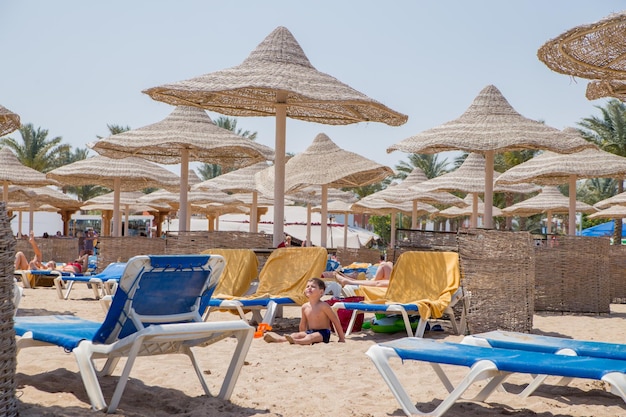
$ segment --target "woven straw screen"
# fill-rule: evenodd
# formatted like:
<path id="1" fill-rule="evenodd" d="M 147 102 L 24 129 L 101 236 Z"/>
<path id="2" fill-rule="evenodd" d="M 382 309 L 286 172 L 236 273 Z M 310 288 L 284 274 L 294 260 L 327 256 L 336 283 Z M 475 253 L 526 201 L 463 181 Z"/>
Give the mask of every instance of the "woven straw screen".
<path id="1" fill-rule="evenodd" d="M 6 211 L 5 203 L 0 203 L 0 365 L 0 416 L 19 416 L 16 395 L 16 383 L 15 379 L 16 367 L 16 349 L 15 334 L 13 326 L 13 316 L 15 307 L 13 303 L 14 279 L 13 275 L 14 269 L 15 241 Z"/>
<path id="2" fill-rule="evenodd" d="M 579 313 L 609 313 L 611 297 L 610 290 L 611 281 L 609 263 L 609 257 L 610 247 L 608 238 L 573 236 L 558 236 L 555 241 L 550 240 L 544 245 L 534 247 L 536 262 L 536 292 L 535 307 L 536 311 L 570 312 Z"/>
<path id="3" fill-rule="evenodd" d="M 613 303 L 626 303 L 626 246 L 620 245 L 611 245 L 609 249 L 609 265 L 611 301 Z"/>
<path id="4" fill-rule="evenodd" d="M 198 253 L 210 248 L 240 248 L 245 249 L 264 248 L 268 248 L 272 247 L 272 235 L 268 234 L 230 231 L 191 231 L 189 232 L 177 232 L 177 234 L 168 234 L 166 240 L 166 253 L 171 254 Z"/>
<path id="5" fill-rule="evenodd" d="M 165 254 L 165 240 L 158 238 L 138 237 L 128 236 L 120 237 L 100 236 L 98 239 L 98 270 L 102 270 L 109 264 L 113 262 L 126 262 L 134 256 L 152 254 Z"/>
<path id="6" fill-rule="evenodd" d="M 71 261 L 77 258 L 79 254 L 79 239 L 75 238 L 36 238 L 35 240 L 42 253 L 43 262 L 52 261 L 62 263 Z M 28 241 L 28 239 L 18 239 L 16 242 L 16 251 L 22 251 L 29 261 L 33 259 L 34 253 L 32 247 Z"/>
<path id="7" fill-rule="evenodd" d="M 490 230 L 472 230 L 465 234 L 458 234 L 458 243 L 463 287 L 470 301 L 467 319 L 471 334 L 499 329 L 529 333 L 533 327 L 535 268 L 532 243 L 530 234 L 526 232 L 505 232 Z"/>
<path id="8" fill-rule="evenodd" d="M 401 253 L 408 251 L 445 251 L 458 252 L 457 232 L 451 232 L 429 231 L 412 229 L 396 229 L 396 245 L 391 252 L 387 254 L 387 260 L 394 260 L 398 258 Z"/>
<path id="9" fill-rule="evenodd" d="M 380 262 L 381 251 L 376 249 L 362 248 L 357 249 L 355 248 L 336 248 L 336 255 L 338 260 L 342 266 L 347 266 L 354 262 L 361 262 L 373 264 L 376 264 Z"/>

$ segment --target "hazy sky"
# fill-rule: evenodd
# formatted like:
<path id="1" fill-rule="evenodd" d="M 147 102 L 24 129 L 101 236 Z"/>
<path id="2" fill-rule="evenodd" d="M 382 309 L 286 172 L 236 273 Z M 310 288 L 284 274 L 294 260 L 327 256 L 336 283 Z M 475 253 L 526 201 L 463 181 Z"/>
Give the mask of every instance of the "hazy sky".
<path id="1" fill-rule="evenodd" d="M 66 143 L 83 148 L 98 136 L 108 136 L 107 124 L 127 125 L 134 129 L 162 120 L 174 109 L 141 93 L 143 89 L 239 65 L 274 28 L 285 25 L 292 33 L 314 66 L 391 108 L 409 116 L 408 122 L 399 128 L 371 122 L 336 127 L 287 119 L 287 152 L 302 152 L 319 132 L 325 133 L 340 146 L 392 167 L 408 155 L 401 152 L 385 153 L 389 145 L 460 116 L 483 87 L 493 83 L 520 114 L 560 129 L 573 125 L 581 119 L 599 113 L 595 106 L 604 104 L 605 100 L 588 101 L 584 95 L 587 82 L 550 71 L 535 55 L 542 43 L 577 25 L 593 22 L 626 7 L 625 1 L 590 0 L 482 1 L 270 1 L 130 1 L 0 0 L 0 34 L 2 58 L 0 69 L 0 104 L 19 114 L 23 122 L 49 130 L 49 137 L 62 136 Z M 274 118 L 238 118 L 238 127 L 258 133 L 258 141 L 274 147 Z M 19 139 L 19 132 L 8 135 Z"/>

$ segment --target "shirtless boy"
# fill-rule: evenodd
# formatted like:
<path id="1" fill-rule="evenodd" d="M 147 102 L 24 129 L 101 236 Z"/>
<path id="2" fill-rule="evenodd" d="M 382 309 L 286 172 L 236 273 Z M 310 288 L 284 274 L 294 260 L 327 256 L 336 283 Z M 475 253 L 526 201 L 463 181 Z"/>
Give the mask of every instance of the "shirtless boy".
<path id="1" fill-rule="evenodd" d="M 339 338 L 339 342 L 345 342 L 345 336 L 337 315 L 328 304 L 321 300 L 325 292 L 325 285 L 324 281 L 318 278 L 313 278 L 308 280 L 304 293 L 309 301 L 302 306 L 301 313 L 301 318 L 298 332 L 282 336 L 272 332 L 267 332 L 264 337 L 264 340 L 269 343 L 276 342 L 288 342 L 292 344 L 309 345 L 322 342 L 329 344 L 332 324 Z"/>

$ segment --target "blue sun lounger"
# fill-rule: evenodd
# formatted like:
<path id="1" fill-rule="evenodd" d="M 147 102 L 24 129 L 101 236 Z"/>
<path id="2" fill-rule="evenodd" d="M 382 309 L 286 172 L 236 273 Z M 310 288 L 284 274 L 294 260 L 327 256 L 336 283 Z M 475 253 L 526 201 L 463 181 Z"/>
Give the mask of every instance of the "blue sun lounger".
<path id="1" fill-rule="evenodd" d="M 461 343 L 474 345 L 507 349 L 513 349 L 573 356 L 584 356 L 600 358 L 621 360 L 626 361 L 626 344 L 621 344 L 581 340 L 505 331 L 493 331 L 464 337 Z M 537 375 L 534 379 L 519 395 L 524 398 L 530 395 L 546 380 L 549 375 Z M 573 378 L 562 378 L 556 385 L 568 385 Z"/>
<path id="2" fill-rule="evenodd" d="M 90 275 L 84 275 L 62 274 L 57 276 L 54 280 L 54 283 L 59 299 L 68 299 L 74 283 L 82 283 L 90 285 L 96 299 L 108 294 L 112 294 L 120 280 L 126 265 L 125 262 L 110 263 L 101 273 Z"/>
<path id="3" fill-rule="evenodd" d="M 408 337 L 371 346 L 366 353 L 373 362 L 407 416 L 419 415 L 424 416 L 441 416 L 477 381 L 490 379 L 472 401 L 485 401 L 512 373 L 541 374 L 573 378 L 584 378 L 603 381 L 610 385 L 612 393 L 619 396 L 626 402 L 626 361 L 591 357 L 557 355 L 550 353 L 510 349 L 505 349 L 436 341 L 429 339 Z M 406 391 L 390 363 L 391 358 L 401 359 L 403 363 L 410 361 L 422 361 L 430 364 L 448 391 L 446 398 L 432 411 L 426 412 L 418 410 L 414 402 Z M 450 381 L 441 365 L 456 365 L 470 368 L 463 380 L 455 387 Z M 428 376 L 423 383 L 429 383 Z M 410 383 L 420 383 L 414 379 Z"/>
<path id="4" fill-rule="evenodd" d="M 224 379 L 218 396 L 226 401 L 230 398 L 252 341 L 254 329 L 242 320 L 204 322 L 199 312 L 201 298 L 212 296 L 224 266 L 223 257 L 206 255 L 183 255 L 161 256 L 135 256 L 128 261 L 109 310 L 103 322 L 95 322 L 68 315 L 16 317 L 14 327 L 18 337 L 17 344 L 18 353 L 23 348 L 34 346 L 59 346 L 74 353 L 82 379 L 93 409 L 114 412 L 121 398 L 135 360 L 139 356 L 147 356 L 178 353 L 187 355 L 206 394 L 210 395 L 204 376 L 205 372 L 199 367 L 191 348 L 198 346 L 207 346 L 232 336 L 237 339 L 227 371 L 219 376 Z M 108 407 L 99 384 L 98 375 L 111 376 L 121 356 L 127 358 Z M 97 372 L 94 359 L 105 358 L 106 362 L 101 371 Z"/>

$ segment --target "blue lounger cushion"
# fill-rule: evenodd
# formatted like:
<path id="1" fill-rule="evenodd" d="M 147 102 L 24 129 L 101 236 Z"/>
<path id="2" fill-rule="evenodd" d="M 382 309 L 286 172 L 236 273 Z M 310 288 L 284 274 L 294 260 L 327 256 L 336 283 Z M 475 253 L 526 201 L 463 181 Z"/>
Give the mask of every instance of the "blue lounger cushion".
<path id="1" fill-rule="evenodd" d="M 476 334 L 466 338 L 464 344 L 473 339 L 484 339 L 490 346 L 499 348 L 525 350 L 549 353 L 556 353 L 564 349 L 570 349 L 579 356 L 586 356 L 613 359 L 626 360 L 626 344 L 621 344 L 602 342 L 581 340 L 558 337 L 503 331 L 493 331 L 489 332 Z"/>
<path id="2" fill-rule="evenodd" d="M 420 338 L 409 337 L 371 346 L 365 354 L 370 358 L 387 384 L 407 416 L 420 415 L 441 416 L 477 381 L 489 379 L 472 401 L 484 401 L 513 373 L 554 375 L 569 378 L 584 378 L 603 381 L 610 385 L 612 393 L 619 396 L 626 401 L 626 361 L 593 357 L 572 356 L 526 350 L 506 349 L 437 341 Z M 448 391 L 448 395 L 431 411 L 422 411 L 418 409 L 401 382 L 390 363 L 390 358 L 400 358 L 403 363 L 409 360 L 421 361 L 429 363 Z M 442 365 L 452 365 L 468 367 L 467 375 L 455 386 L 451 383 Z M 430 375 L 425 375 L 424 380 L 417 383 L 430 383 Z M 414 377 L 410 383 L 416 383 Z"/>

